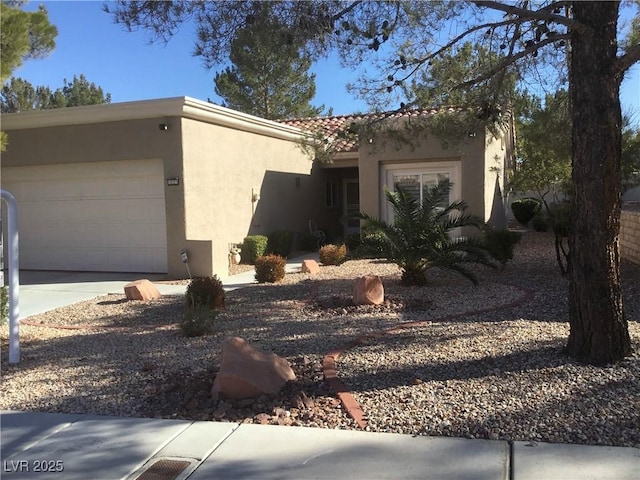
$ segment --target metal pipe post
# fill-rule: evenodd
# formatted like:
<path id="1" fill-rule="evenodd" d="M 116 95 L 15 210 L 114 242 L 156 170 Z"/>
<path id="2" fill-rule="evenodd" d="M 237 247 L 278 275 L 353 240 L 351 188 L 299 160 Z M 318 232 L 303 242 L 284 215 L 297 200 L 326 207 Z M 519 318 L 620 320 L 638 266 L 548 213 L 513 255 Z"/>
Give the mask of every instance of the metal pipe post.
<path id="1" fill-rule="evenodd" d="M 20 362 L 19 329 L 19 244 L 17 207 L 17 203 L 14 196 L 3 188 L 1 191 L 1 197 L 7 206 L 8 257 L 9 301 L 9 364 L 16 364 Z"/>

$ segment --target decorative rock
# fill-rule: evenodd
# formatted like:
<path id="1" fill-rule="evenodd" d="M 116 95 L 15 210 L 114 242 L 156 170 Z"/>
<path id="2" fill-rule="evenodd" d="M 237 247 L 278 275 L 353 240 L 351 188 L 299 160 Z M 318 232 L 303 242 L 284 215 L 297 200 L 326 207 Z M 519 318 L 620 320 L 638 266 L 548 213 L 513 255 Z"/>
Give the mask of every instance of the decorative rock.
<path id="1" fill-rule="evenodd" d="M 271 423 L 271 416 L 265 413 L 260 413 L 255 416 L 255 420 L 256 420 L 258 424 L 267 425 Z"/>
<path id="2" fill-rule="evenodd" d="M 308 260 L 303 260 L 302 265 L 301 272 L 304 273 L 314 274 L 319 272 L 320 268 L 318 264 L 315 260 L 307 259 Z"/>
<path id="3" fill-rule="evenodd" d="M 147 278 L 128 283 L 124 287 L 124 292 L 128 300 L 141 300 L 146 301 L 161 297 L 160 293 L 154 285 Z"/>
<path id="4" fill-rule="evenodd" d="M 213 385 L 211 393 L 215 401 L 221 393 L 226 397 L 236 399 L 257 398 L 264 394 L 272 395 L 278 393 L 287 382 L 296 378 L 294 373 L 289 364 L 285 359 L 272 353 L 262 351 L 252 346 L 245 340 L 239 337 L 229 337 L 222 344 L 222 352 L 220 360 L 220 368 Z"/>
<path id="5" fill-rule="evenodd" d="M 368 275 L 358 278 L 354 281 L 353 290 L 353 303 L 356 305 L 379 305 L 384 303 L 384 288 L 380 277 L 376 275 Z"/>

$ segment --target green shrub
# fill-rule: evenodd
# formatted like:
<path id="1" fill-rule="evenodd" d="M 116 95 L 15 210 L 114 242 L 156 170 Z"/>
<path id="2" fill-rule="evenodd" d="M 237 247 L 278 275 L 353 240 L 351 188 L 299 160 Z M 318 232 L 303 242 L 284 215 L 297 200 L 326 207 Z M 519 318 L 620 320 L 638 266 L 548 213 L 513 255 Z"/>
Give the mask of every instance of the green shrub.
<path id="1" fill-rule="evenodd" d="M 0 289 L 0 325 L 4 325 L 7 320 L 9 315 L 8 294 L 8 286 L 2 286 Z"/>
<path id="2" fill-rule="evenodd" d="M 210 333 L 213 331 L 215 319 L 218 313 L 210 308 L 206 305 L 198 304 L 193 304 L 186 309 L 183 321 L 180 324 L 180 328 L 183 334 L 187 337 L 191 337 L 202 336 Z"/>
<path id="3" fill-rule="evenodd" d="M 339 265 L 346 260 L 347 253 L 347 249 L 345 244 L 339 245 L 328 244 L 320 248 L 319 252 L 319 256 L 320 262 L 324 265 Z"/>
<path id="4" fill-rule="evenodd" d="M 293 248 L 294 235 L 293 232 L 282 230 L 280 231 L 274 231 L 268 235 L 267 252 L 273 254 L 288 257 Z"/>
<path id="5" fill-rule="evenodd" d="M 532 219 L 532 226 L 536 232 L 545 232 L 549 230 L 549 220 L 547 216 L 541 211 Z"/>
<path id="6" fill-rule="evenodd" d="M 192 279 L 187 288 L 186 293 L 186 300 L 188 308 L 200 306 L 207 306 L 210 310 L 215 309 L 224 308 L 225 302 L 225 293 L 222 282 L 215 274 L 213 277 L 196 277 Z"/>
<path id="7" fill-rule="evenodd" d="M 245 236 L 241 250 L 241 263 L 254 264 L 256 260 L 256 258 L 265 254 L 268 242 L 268 237 L 261 235 Z"/>
<path id="8" fill-rule="evenodd" d="M 508 261 L 512 260 L 514 247 L 521 240 L 521 233 L 512 231 L 492 229 L 485 233 L 485 239 L 488 249 L 492 256 L 504 266 Z"/>
<path id="9" fill-rule="evenodd" d="M 285 269 L 286 261 L 282 256 L 269 254 L 265 256 L 259 256 L 255 262 L 255 279 L 260 283 L 274 283 L 283 279 L 285 275 Z"/>
<path id="10" fill-rule="evenodd" d="M 345 240 L 345 244 L 347 248 L 348 252 L 353 252 L 357 250 L 361 245 L 362 241 L 360 233 L 351 233 L 346 236 Z"/>
<path id="11" fill-rule="evenodd" d="M 360 244 L 356 249 L 349 252 L 349 258 L 384 258 L 385 255 L 383 235 L 376 231 L 369 229 L 365 226 L 361 231 L 360 238 Z"/>
<path id="12" fill-rule="evenodd" d="M 538 213 L 541 209 L 542 205 L 541 201 L 535 198 L 528 197 L 514 201 L 511 205 L 511 208 L 515 218 L 520 224 L 526 226 Z"/>

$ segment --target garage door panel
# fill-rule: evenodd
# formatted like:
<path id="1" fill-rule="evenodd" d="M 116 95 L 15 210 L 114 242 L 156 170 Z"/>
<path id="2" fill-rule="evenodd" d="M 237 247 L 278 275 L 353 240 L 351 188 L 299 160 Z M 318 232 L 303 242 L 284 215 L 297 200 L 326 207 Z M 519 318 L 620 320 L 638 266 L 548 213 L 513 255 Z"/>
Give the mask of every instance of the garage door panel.
<path id="1" fill-rule="evenodd" d="M 107 162 L 3 168 L 2 187 L 13 193 L 18 203 L 21 267 L 28 269 L 43 269 L 147 272 L 167 272 L 163 164 L 161 160 L 141 160 L 143 161 Z"/>
<path id="2" fill-rule="evenodd" d="M 155 229 L 150 229 L 146 231 L 142 231 L 138 230 L 131 232 L 127 239 L 128 240 L 127 247 L 131 248 L 135 248 L 140 245 L 145 245 L 148 250 L 160 250 L 166 253 L 166 245 L 164 241 L 162 241 L 161 237 L 165 233 L 160 231 L 160 227 Z"/>
<path id="3" fill-rule="evenodd" d="M 150 249 L 130 249 L 129 263 L 133 266 L 135 271 L 145 271 L 145 265 L 156 263 L 162 261 L 166 262 L 166 249 L 158 249 L 154 250 Z"/>

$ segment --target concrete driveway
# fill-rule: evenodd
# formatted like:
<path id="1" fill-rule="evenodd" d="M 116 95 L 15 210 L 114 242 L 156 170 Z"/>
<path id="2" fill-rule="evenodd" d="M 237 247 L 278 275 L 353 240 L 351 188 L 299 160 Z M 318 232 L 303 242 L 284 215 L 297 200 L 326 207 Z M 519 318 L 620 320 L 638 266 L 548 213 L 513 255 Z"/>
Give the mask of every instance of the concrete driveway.
<path id="1" fill-rule="evenodd" d="M 85 272 L 53 271 L 40 271 L 24 270 L 20 272 L 19 305 L 19 318 L 21 319 L 106 294 L 117 293 L 124 294 L 124 285 L 138 279 L 145 278 L 153 281 L 162 295 L 174 295 L 185 294 L 185 285 L 169 285 L 154 282 L 166 279 L 166 275 L 160 274 Z M 5 282 L 8 277 L 5 272 Z"/>
<path id="2" fill-rule="evenodd" d="M 147 279 L 153 282 L 162 295 L 185 295 L 186 285 L 170 285 L 161 282 L 166 280 L 166 274 L 134 273 L 86 272 L 21 270 L 19 281 L 19 318 L 22 319 L 58 308 L 106 294 L 124 294 L 124 285 L 132 281 L 140 279 Z M 221 278 L 225 291 L 229 291 L 247 286 L 256 282 L 254 276 L 255 272 L 251 270 L 236 275 Z M 300 272 L 302 261 L 307 258 L 318 260 L 318 253 L 290 259 L 286 266 L 286 271 L 290 273 Z M 8 283 L 8 275 L 5 270 L 5 283 Z"/>

